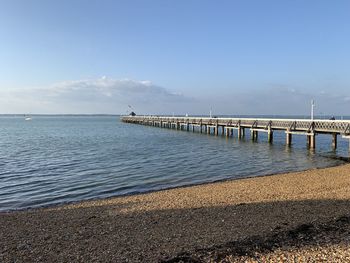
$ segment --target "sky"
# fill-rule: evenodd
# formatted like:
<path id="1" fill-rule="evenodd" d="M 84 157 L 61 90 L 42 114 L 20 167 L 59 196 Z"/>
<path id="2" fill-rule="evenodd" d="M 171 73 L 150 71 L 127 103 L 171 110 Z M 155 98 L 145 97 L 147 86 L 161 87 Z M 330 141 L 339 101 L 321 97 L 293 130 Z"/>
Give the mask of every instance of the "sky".
<path id="1" fill-rule="evenodd" d="M 210 108 L 216 115 L 309 115 L 311 99 L 316 101 L 315 113 L 321 115 L 350 115 L 350 1 L 296 0 L 220 0 L 216 1 L 196 0 L 88 0 L 0 0 L 0 113 L 33 114 L 37 113 L 54 114 L 94 114 L 98 113 L 115 114 L 124 114 L 132 109 L 138 114 L 209 114 Z"/>

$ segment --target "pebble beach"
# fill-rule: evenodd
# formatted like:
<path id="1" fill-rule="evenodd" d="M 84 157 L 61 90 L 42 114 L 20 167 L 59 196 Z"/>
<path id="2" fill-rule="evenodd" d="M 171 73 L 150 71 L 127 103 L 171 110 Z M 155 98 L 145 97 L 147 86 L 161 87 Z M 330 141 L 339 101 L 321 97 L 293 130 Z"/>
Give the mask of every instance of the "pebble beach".
<path id="1" fill-rule="evenodd" d="M 260 177 L 249 178 L 160 191 L 144 194 L 112 198 L 30 210 L 0 213 L 0 262 L 189 262 L 350 262 L 350 164 L 333 167 Z"/>

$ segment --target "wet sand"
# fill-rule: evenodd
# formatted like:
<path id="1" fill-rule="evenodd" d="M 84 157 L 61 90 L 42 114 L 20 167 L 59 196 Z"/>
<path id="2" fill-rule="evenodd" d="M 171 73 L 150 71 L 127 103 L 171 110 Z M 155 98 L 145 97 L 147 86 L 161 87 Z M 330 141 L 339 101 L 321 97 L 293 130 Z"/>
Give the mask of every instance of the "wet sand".
<path id="1" fill-rule="evenodd" d="M 350 164 L 336 167 L 230 181 L 168 190 L 139 195 L 84 202 L 51 208 L 5 213 L 0 213 L 0 262 L 238 262 L 350 262 Z"/>

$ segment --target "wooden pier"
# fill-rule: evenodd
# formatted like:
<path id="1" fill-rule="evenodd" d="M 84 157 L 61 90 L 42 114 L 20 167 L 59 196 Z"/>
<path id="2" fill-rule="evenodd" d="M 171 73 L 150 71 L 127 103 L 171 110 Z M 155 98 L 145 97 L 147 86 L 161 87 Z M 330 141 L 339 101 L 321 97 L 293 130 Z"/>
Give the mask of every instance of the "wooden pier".
<path id="1" fill-rule="evenodd" d="M 267 138 L 269 142 L 273 142 L 273 131 L 285 131 L 286 137 L 286 145 L 291 145 L 293 135 L 303 135 L 307 137 L 307 144 L 310 149 L 316 148 L 316 136 L 319 134 L 330 134 L 332 139 L 332 148 L 337 149 L 338 134 L 350 141 L 350 120 L 316 120 L 294 119 L 285 119 L 241 118 L 217 118 L 193 117 L 139 116 L 122 116 L 121 119 L 123 122 L 147 125 L 166 128 L 190 131 L 218 135 L 220 134 L 229 137 L 234 135 L 234 130 L 237 130 L 237 137 L 241 138 L 245 137 L 247 128 L 250 132 L 250 138 L 255 141 L 258 137 L 259 132 L 267 133 Z M 349 149 L 350 151 L 350 142 Z"/>

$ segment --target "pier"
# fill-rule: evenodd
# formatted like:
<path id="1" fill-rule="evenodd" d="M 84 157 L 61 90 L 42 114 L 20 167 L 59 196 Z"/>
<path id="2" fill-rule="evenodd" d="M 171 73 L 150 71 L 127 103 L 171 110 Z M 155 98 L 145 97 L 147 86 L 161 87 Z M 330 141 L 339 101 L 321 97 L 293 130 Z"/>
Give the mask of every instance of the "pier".
<path id="1" fill-rule="evenodd" d="M 350 120 L 317 120 L 295 119 L 275 119 L 253 118 L 220 118 L 194 117 L 140 116 L 121 116 L 122 122 L 154 126 L 157 127 L 212 134 L 216 136 L 220 135 L 228 137 L 237 136 L 237 138 L 242 138 L 246 136 L 246 130 L 250 131 L 250 138 L 254 141 L 256 141 L 260 132 L 267 133 L 267 138 L 268 142 L 273 142 L 273 135 L 274 131 L 284 131 L 286 136 L 286 145 L 291 145 L 293 136 L 302 135 L 307 137 L 307 144 L 310 149 L 315 149 L 316 145 L 316 136 L 319 134 L 327 134 L 331 135 L 333 149 L 337 148 L 338 135 L 350 140 Z M 350 142 L 349 149 L 350 151 Z"/>

